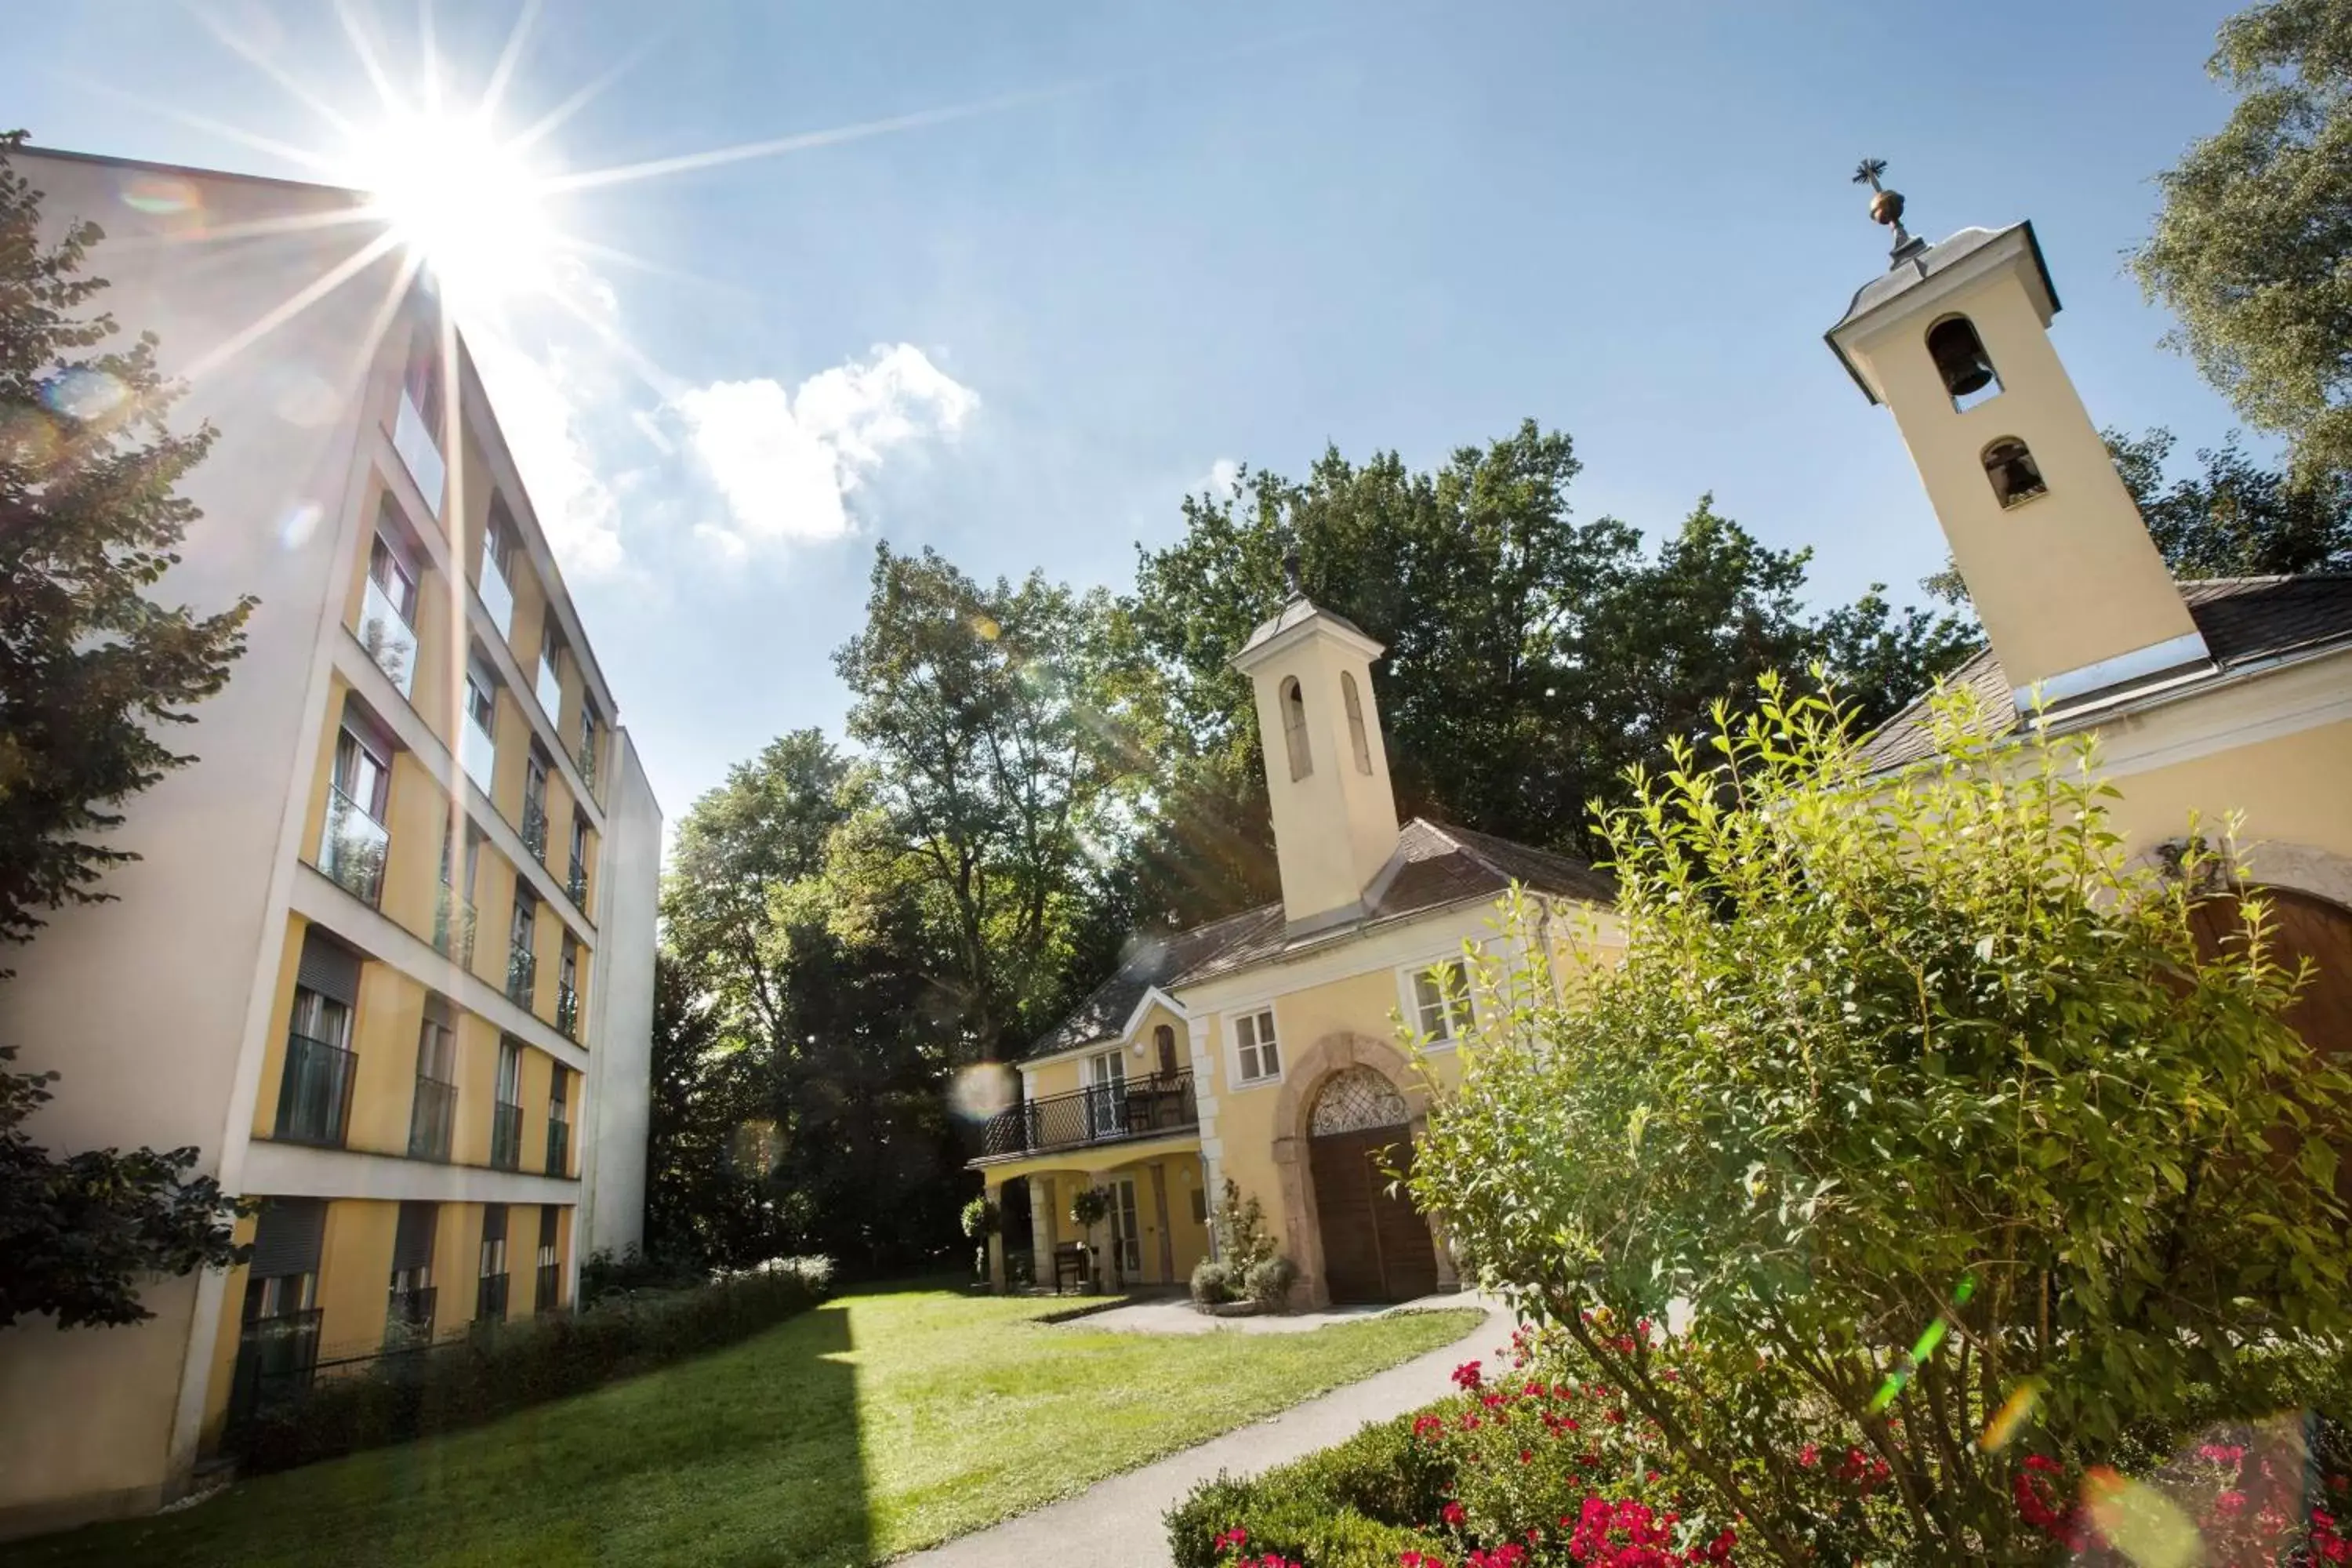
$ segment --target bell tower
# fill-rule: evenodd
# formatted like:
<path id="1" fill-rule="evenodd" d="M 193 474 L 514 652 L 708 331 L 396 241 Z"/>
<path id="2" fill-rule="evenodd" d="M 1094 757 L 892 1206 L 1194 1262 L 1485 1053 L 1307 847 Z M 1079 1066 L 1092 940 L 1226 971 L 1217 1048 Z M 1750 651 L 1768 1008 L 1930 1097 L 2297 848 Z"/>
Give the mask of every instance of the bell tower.
<path id="1" fill-rule="evenodd" d="M 2207 667 L 2207 647 L 2047 334 L 2059 303 L 2030 221 L 1997 231 L 1969 227 L 1931 247 L 1903 226 L 1904 197 L 1879 184 L 1885 163 L 1866 159 L 1853 178 L 1873 187 L 1871 216 L 1895 234 L 1890 270 L 1864 286 L 1826 339 L 1870 401 L 1892 410 L 2018 706 L 2030 706 L 2036 689 L 2051 703 Z"/>
<path id="2" fill-rule="evenodd" d="M 1231 664 L 1253 681 L 1286 920 L 1294 933 L 1345 922 L 1364 913 L 1365 895 L 1398 845 L 1398 821 L 1369 667 L 1384 649 L 1350 622 L 1311 603 L 1301 584 L 1297 554 L 1286 558 L 1289 596 L 1276 616 L 1257 626 Z"/>

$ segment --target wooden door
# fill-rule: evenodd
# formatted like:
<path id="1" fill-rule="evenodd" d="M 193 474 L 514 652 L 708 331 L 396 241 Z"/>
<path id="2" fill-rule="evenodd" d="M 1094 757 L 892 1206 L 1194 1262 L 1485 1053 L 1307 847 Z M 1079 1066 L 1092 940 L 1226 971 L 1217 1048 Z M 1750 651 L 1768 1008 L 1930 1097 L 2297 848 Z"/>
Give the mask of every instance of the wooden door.
<path id="1" fill-rule="evenodd" d="M 2292 973 L 2309 959 L 2316 972 L 2284 1017 L 2315 1050 L 2340 1068 L 2352 1068 L 2352 911 L 2317 898 L 2286 889 L 2263 887 L 2258 892 L 2271 905 L 2272 961 Z M 2226 895 L 2200 902 L 2189 913 L 2195 935 L 2208 951 L 2242 949 L 2244 921 L 2235 896 Z M 2345 1130 L 2336 1139 L 2344 1157 L 2339 1166 L 2338 1192 L 2352 1202 L 2352 1130 Z"/>
<path id="2" fill-rule="evenodd" d="M 1385 1165 L 1410 1173 L 1410 1134 L 1403 1125 L 1394 1125 L 1315 1136 L 1309 1139 L 1309 1169 L 1314 1186 L 1327 1288 L 1334 1303 L 1407 1300 L 1433 1292 L 1436 1287 L 1435 1252 L 1426 1223 L 1402 1191 L 1392 1194 Z"/>

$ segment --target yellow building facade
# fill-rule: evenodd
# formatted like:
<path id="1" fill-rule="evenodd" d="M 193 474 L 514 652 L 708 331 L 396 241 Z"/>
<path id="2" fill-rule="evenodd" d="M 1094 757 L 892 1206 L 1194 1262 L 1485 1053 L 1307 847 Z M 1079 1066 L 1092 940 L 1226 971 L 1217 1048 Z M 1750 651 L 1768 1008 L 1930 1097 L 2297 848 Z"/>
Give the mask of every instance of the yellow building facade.
<path id="1" fill-rule="evenodd" d="M 207 607 L 255 594 L 247 652 L 173 745 L 198 759 L 131 801 L 119 843 L 140 857 L 107 879 L 115 902 L 59 911 L 0 992 L 0 1031 L 65 1081 L 30 1131 L 48 1147 L 195 1146 L 202 1169 L 256 1207 L 237 1226 L 251 1262 L 146 1289 L 146 1322 L 63 1335 L 43 1321 L 0 1331 L 0 1407 L 46 1415 L 0 1427 L 0 1535 L 151 1508 L 179 1494 L 247 1415 L 378 1357 L 570 1307 L 585 1250 L 635 1241 L 641 1226 L 659 812 L 472 364 L 428 285 L 395 249 L 320 293 L 318 282 L 375 232 L 348 191 L 30 151 L 14 161 L 45 195 L 45 223 L 95 218 L 107 232 L 92 258 L 125 330 L 156 331 L 163 370 L 190 383 L 173 422 L 210 421 L 220 436 L 182 489 L 204 511 L 161 594 Z"/>

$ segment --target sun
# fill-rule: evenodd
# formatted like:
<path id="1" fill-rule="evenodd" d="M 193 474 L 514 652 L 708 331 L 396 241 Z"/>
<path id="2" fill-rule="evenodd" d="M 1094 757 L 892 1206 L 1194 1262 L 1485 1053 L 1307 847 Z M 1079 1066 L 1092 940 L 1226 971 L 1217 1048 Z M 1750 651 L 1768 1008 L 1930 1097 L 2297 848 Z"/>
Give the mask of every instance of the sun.
<path id="1" fill-rule="evenodd" d="M 499 138 L 486 114 L 478 110 L 404 110 L 389 115 L 378 129 L 361 139 L 350 160 L 349 183 L 370 195 L 373 209 L 460 308 L 491 311 L 546 286 L 559 247 L 557 232 L 547 213 L 545 176 L 530 165 L 516 142 Z"/>

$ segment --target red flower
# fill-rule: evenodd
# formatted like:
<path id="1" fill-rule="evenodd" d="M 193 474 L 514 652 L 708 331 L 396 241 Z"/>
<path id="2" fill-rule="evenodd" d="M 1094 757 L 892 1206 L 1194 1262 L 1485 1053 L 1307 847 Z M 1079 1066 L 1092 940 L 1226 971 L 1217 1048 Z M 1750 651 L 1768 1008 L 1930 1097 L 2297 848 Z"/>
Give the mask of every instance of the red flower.
<path id="1" fill-rule="evenodd" d="M 1813 1468 L 1819 1464 L 1820 1453 L 1818 1445 L 1809 1442 L 1801 1447 L 1798 1454 L 1798 1462 L 1801 1468 Z"/>
<path id="2" fill-rule="evenodd" d="M 1475 1359 L 1457 1365 L 1452 1374 L 1452 1380 L 1461 1388 L 1466 1391 L 1479 1387 L 1483 1382 L 1482 1363 Z"/>
<path id="3" fill-rule="evenodd" d="M 1236 1526 L 1215 1536 L 1213 1543 L 1214 1549 L 1221 1554 L 1228 1549 L 1241 1546 L 1246 1543 L 1248 1536 L 1245 1529 Z"/>
<path id="4" fill-rule="evenodd" d="M 1465 1514 L 1462 1505 L 1456 1500 L 1449 1500 L 1443 1507 L 1440 1517 L 1444 1523 L 1450 1526 L 1460 1526 L 1464 1521 Z"/>

